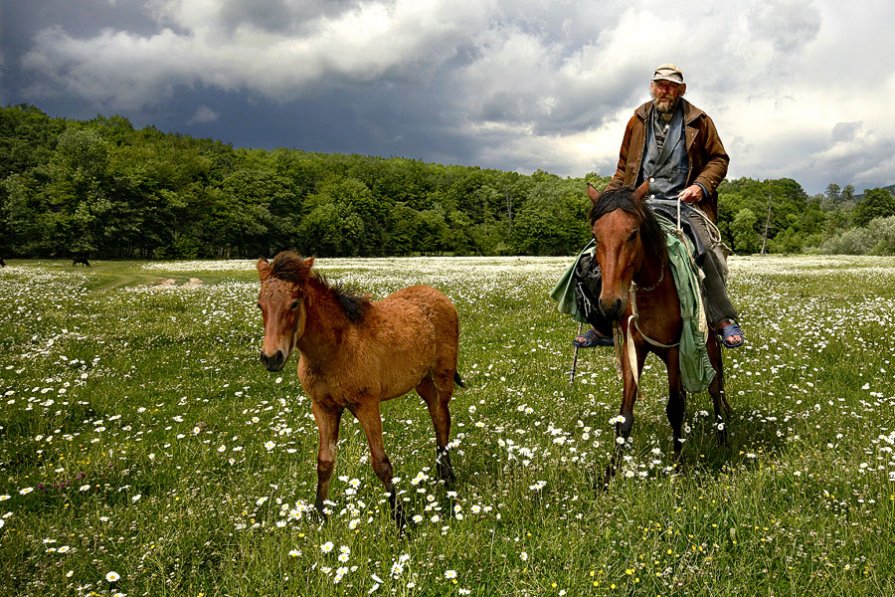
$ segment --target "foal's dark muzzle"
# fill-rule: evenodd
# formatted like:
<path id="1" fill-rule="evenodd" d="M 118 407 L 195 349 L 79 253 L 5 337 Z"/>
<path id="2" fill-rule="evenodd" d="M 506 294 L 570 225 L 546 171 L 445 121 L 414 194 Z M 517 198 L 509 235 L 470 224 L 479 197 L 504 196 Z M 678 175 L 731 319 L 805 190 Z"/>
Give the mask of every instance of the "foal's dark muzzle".
<path id="1" fill-rule="evenodd" d="M 282 370 L 286 361 L 286 356 L 281 350 L 277 350 L 273 355 L 268 356 L 262 350 L 260 353 L 260 359 L 268 371 L 275 372 Z"/>

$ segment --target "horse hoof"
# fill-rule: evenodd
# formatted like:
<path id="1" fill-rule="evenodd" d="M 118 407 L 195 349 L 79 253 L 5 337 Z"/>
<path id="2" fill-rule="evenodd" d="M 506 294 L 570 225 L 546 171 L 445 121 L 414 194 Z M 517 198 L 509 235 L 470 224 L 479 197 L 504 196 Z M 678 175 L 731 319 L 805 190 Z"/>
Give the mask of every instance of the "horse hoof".
<path id="1" fill-rule="evenodd" d="M 610 481 L 614 475 L 611 471 L 607 469 L 603 476 L 602 480 L 595 480 L 595 489 L 602 493 L 607 493 L 609 489 Z"/>
<path id="2" fill-rule="evenodd" d="M 448 469 L 448 470 L 439 472 L 439 476 L 443 483 L 446 491 L 453 491 L 455 487 L 456 483 L 456 476 L 452 470 Z"/>
<path id="3" fill-rule="evenodd" d="M 316 508 L 310 512 L 310 516 L 313 520 L 315 522 L 322 525 L 328 523 L 328 517 L 326 513 L 321 509 Z"/>

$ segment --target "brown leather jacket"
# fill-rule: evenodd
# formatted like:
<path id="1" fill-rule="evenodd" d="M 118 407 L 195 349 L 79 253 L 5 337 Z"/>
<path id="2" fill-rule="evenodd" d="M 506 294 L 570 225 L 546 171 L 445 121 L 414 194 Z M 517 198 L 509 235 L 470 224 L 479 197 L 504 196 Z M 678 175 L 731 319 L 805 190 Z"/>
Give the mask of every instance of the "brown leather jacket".
<path id="1" fill-rule="evenodd" d="M 681 98 L 684 111 L 686 146 L 690 166 L 687 181 L 688 186 L 695 183 L 701 184 L 709 195 L 696 205 L 715 223 L 717 219 L 717 187 L 725 177 L 728 169 L 729 159 L 712 120 L 705 112 Z M 650 100 L 637 108 L 627 125 L 621 147 L 617 169 L 605 190 L 636 185 L 645 148 L 646 124 L 652 104 Z"/>

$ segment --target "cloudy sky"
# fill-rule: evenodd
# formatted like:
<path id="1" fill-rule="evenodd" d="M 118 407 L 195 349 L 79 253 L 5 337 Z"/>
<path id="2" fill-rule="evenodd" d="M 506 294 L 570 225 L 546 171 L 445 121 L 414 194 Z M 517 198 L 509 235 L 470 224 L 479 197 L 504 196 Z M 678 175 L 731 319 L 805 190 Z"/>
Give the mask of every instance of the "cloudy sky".
<path id="1" fill-rule="evenodd" d="M 854 185 L 857 191 L 895 183 L 895 68 L 894 1 L 872 0 L 850 3 L 839 0 L 680 0 L 155 0 L 0 0 L 0 104 L 32 103 L 51 115 L 80 119 L 121 114 L 138 127 L 149 125 L 198 137 L 213 137 L 240 147 L 286 147 L 315 151 L 405 157 L 531 173 L 538 168 L 562 175 L 612 174 L 625 124 L 634 107 L 648 98 L 648 80 L 656 65 L 670 61 L 679 64 L 688 83 L 687 98 L 711 115 L 732 158 L 729 177 L 794 178 L 810 193 L 822 192 L 830 182 Z"/>

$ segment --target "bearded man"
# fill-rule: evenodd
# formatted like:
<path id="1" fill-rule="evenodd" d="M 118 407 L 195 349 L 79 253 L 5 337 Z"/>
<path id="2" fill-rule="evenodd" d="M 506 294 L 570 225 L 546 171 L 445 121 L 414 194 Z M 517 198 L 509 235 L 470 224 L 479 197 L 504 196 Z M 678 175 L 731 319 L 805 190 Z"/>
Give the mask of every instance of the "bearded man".
<path id="1" fill-rule="evenodd" d="M 664 64 L 655 69 L 650 85 L 651 100 L 638 107 L 628 122 L 620 149 L 617 169 L 605 190 L 611 190 L 626 186 L 636 188 L 645 181 L 649 182 L 648 204 L 652 201 L 682 201 L 696 209 L 681 211 L 701 248 L 700 256 L 704 279 L 705 303 L 709 322 L 727 348 L 736 348 L 743 345 L 745 336 L 738 323 L 738 315 L 729 298 L 726 287 L 727 270 L 726 251 L 715 226 L 717 217 L 717 187 L 726 176 L 729 159 L 713 122 L 707 114 L 683 98 L 687 88 L 681 71 L 675 64 Z M 576 337 L 575 344 L 580 347 L 611 344 L 595 330 L 589 330 L 585 335 Z"/>

